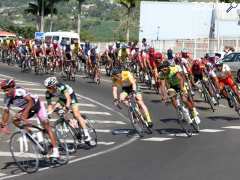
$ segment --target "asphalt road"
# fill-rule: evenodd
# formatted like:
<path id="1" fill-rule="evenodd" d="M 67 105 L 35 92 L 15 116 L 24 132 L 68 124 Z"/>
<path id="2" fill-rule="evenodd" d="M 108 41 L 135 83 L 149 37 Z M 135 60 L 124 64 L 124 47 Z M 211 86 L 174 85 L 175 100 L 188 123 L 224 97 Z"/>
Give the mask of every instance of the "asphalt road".
<path id="1" fill-rule="evenodd" d="M 111 84 L 107 79 L 99 86 L 88 82 L 88 79 L 78 78 L 77 82 L 70 83 L 80 96 L 81 110 L 87 112 L 90 119 L 95 120 L 95 126 L 98 131 L 100 144 L 96 148 L 89 150 L 84 150 L 80 149 L 72 159 L 69 164 L 58 168 L 45 168 L 35 174 L 25 175 L 20 172 L 12 162 L 11 156 L 7 156 L 8 148 L 8 141 L 9 137 L 1 135 L 0 140 L 2 144 L 0 150 L 0 180 L 5 179 L 28 180 L 40 180 L 45 179 L 52 180 L 81 179 L 100 180 L 147 179 L 151 180 L 160 179 L 167 180 L 188 180 L 192 179 L 199 180 L 225 180 L 238 179 L 240 158 L 239 154 L 240 144 L 240 126 L 239 119 L 236 113 L 227 106 L 226 102 L 222 101 L 220 106 L 213 113 L 204 102 L 198 102 L 197 104 L 202 122 L 200 134 L 189 138 L 178 131 L 179 127 L 176 123 L 176 116 L 173 108 L 160 102 L 158 96 L 148 90 L 144 90 L 144 98 L 153 118 L 154 124 L 154 133 L 145 137 L 140 139 L 135 136 L 117 135 L 112 135 L 111 130 L 118 128 L 129 128 L 130 126 L 126 118 L 127 114 L 124 110 L 120 111 L 122 114 L 112 106 Z M 18 69 L 1 64 L 0 69 L 0 79 L 5 77 L 2 75 L 12 76 L 16 78 L 20 84 L 29 89 L 34 93 L 40 94 L 44 93 L 42 83 L 45 77 L 28 74 L 20 73 Z"/>

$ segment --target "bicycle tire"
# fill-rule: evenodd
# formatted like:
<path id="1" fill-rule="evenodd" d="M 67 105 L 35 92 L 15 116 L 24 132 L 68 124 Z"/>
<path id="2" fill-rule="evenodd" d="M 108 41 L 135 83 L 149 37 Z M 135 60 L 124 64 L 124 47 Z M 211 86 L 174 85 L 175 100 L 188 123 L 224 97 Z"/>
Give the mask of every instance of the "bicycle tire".
<path id="1" fill-rule="evenodd" d="M 137 117 L 137 116 L 134 112 L 134 111 L 129 110 L 129 116 L 131 123 L 133 127 L 136 131 L 137 133 L 141 138 L 144 137 L 144 131 L 142 126 L 142 122 L 141 124 L 140 121 Z"/>
<path id="2" fill-rule="evenodd" d="M 21 145 L 21 142 L 22 132 L 18 131 L 19 132 L 16 132 L 11 136 L 9 144 L 10 146 L 10 150 L 12 157 L 19 169 L 20 169 L 24 172 L 29 173 L 33 173 L 39 170 L 39 159 L 38 155 L 40 155 L 38 151 L 36 146 L 33 141 L 26 136 L 27 140 L 28 138 L 28 144 L 26 149 L 26 140 L 24 143 L 25 148 L 24 146 L 23 148 L 23 141 Z M 33 160 L 21 161 L 18 160 L 18 155 L 20 159 L 21 155 L 23 158 L 25 154 L 26 157 L 27 155 L 32 156 L 33 156 Z M 21 153 L 21 147 L 26 150 L 27 148 L 28 151 L 30 147 L 34 153 L 22 152 Z M 18 151 L 17 152 L 15 148 L 19 147 L 20 150 Z M 18 145 L 19 142 L 19 146 Z M 15 139 L 16 138 L 18 139 Z"/>
<path id="3" fill-rule="evenodd" d="M 70 153 L 68 149 L 68 146 L 67 142 L 65 138 L 62 134 L 58 134 L 57 139 L 57 143 L 60 156 L 57 160 L 57 163 L 61 165 L 64 165 L 68 163 L 69 161 L 69 153 Z"/>
<path id="4" fill-rule="evenodd" d="M 203 91 L 204 96 L 206 101 L 210 106 L 213 112 L 215 111 L 213 101 L 212 103 L 211 97 L 204 83 L 202 83 Z"/>
<path id="5" fill-rule="evenodd" d="M 54 130 L 55 128 L 56 135 L 58 139 L 62 138 L 66 138 L 65 139 L 67 143 L 68 152 L 71 154 L 76 153 L 78 144 L 78 142 L 75 132 L 74 132 L 72 127 L 66 122 L 63 120 L 57 120 L 54 125 Z"/>

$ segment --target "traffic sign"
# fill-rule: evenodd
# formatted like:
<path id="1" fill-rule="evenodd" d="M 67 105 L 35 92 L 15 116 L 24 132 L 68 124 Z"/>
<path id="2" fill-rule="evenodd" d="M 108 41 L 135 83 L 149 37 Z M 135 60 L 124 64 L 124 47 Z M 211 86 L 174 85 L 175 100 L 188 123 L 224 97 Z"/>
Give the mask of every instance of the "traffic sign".
<path id="1" fill-rule="evenodd" d="M 44 38 L 44 32 L 35 32 L 35 39 L 39 39 L 40 40 Z"/>

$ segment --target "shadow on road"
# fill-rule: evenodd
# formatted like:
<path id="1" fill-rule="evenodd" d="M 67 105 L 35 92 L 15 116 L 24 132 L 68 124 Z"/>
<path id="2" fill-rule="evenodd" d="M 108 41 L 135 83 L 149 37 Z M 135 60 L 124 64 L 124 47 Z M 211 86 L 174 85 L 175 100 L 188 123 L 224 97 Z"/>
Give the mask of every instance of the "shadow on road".
<path id="1" fill-rule="evenodd" d="M 209 119 L 215 121 L 222 120 L 229 121 L 233 121 L 240 120 L 239 116 L 238 118 L 236 117 L 222 116 L 212 116 L 210 117 L 206 117 Z"/>
<path id="2" fill-rule="evenodd" d="M 166 118 L 164 119 L 160 119 L 160 121 L 164 123 L 175 122 L 177 123 L 178 121 L 178 119 L 174 118 Z"/>

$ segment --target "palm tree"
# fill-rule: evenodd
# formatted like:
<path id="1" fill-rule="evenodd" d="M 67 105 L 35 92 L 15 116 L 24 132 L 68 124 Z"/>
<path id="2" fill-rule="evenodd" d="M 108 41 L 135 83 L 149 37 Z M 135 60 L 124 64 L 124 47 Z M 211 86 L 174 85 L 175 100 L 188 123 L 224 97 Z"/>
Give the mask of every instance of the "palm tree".
<path id="1" fill-rule="evenodd" d="M 130 33 L 130 18 L 134 9 L 137 5 L 137 3 L 141 0 L 116 0 L 116 2 L 117 2 L 127 9 L 127 15 L 126 30 L 126 38 L 127 42 L 129 41 Z"/>
<path id="2" fill-rule="evenodd" d="M 54 8 L 54 6 L 57 2 L 58 3 L 62 1 L 66 1 L 67 2 L 70 0 L 47 0 L 50 1 L 51 16 L 50 23 L 50 33 L 52 31 L 53 25 L 53 15 L 57 13 L 56 8 Z"/>
<path id="3" fill-rule="evenodd" d="M 34 15 L 36 18 L 36 27 L 38 31 L 44 31 L 44 16 L 46 16 L 50 14 L 51 13 L 51 9 L 50 2 L 49 0 L 37 0 L 34 2 L 29 3 L 28 7 L 29 8 L 25 9 L 25 13 Z M 57 9 L 55 8 L 53 8 L 52 12 L 56 14 L 57 13 Z M 45 8 L 42 8 L 43 7 Z"/>

